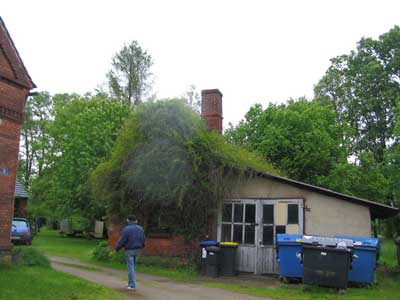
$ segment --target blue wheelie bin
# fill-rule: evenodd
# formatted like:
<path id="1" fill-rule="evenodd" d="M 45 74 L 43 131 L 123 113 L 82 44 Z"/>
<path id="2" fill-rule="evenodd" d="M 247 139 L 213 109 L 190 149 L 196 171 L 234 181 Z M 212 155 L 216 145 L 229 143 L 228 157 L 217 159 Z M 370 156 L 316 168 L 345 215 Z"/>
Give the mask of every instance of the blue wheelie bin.
<path id="1" fill-rule="evenodd" d="M 218 242 L 214 240 L 204 240 L 200 242 L 201 254 L 201 272 L 200 270 L 201 275 L 206 275 L 206 270 L 207 258 L 208 254 L 206 250 L 207 247 L 212 246 L 218 246 Z"/>
<path id="2" fill-rule="evenodd" d="M 335 237 L 342 238 L 352 239 L 354 243 L 354 255 L 352 263 L 352 268 L 349 274 L 348 280 L 351 282 L 372 285 L 375 281 L 375 270 L 379 260 L 380 248 L 380 240 L 377 238 L 364 237 L 344 236 L 337 236 Z"/>
<path id="3" fill-rule="evenodd" d="M 301 255 L 302 247 L 301 240 L 303 237 L 303 235 L 295 234 L 277 234 L 276 256 L 279 266 L 280 277 L 284 279 L 288 280 L 296 278 L 303 278 L 303 266 L 301 263 Z"/>

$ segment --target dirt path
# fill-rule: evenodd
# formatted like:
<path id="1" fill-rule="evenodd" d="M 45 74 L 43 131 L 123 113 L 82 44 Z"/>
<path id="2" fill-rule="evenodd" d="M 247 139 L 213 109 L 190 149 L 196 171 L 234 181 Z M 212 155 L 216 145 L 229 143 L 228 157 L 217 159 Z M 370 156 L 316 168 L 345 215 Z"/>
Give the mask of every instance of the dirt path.
<path id="1" fill-rule="evenodd" d="M 137 274 L 138 290 L 135 292 L 130 292 L 126 290 L 126 272 L 90 264 L 81 262 L 73 259 L 57 257 L 51 257 L 52 265 L 54 269 L 65 272 L 125 293 L 126 299 L 159 300 L 223 300 L 264 300 L 268 299 L 237 293 L 222 289 L 212 288 L 194 284 L 174 281 L 166 278 L 143 274 Z"/>

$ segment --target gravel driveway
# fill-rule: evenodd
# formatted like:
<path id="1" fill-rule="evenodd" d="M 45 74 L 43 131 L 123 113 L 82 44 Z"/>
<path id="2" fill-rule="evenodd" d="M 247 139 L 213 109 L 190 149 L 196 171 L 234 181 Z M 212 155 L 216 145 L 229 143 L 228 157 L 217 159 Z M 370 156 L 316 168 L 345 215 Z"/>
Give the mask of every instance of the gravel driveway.
<path id="1" fill-rule="evenodd" d="M 122 299 L 163 300 L 264 300 L 268 299 L 243 294 L 221 289 L 208 287 L 190 283 L 174 281 L 166 278 L 144 274 L 137 274 L 138 288 L 136 292 L 127 291 L 126 286 L 126 272 L 81 262 L 73 259 L 57 257 L 51 257 L 52 265 L 54 269 L 74 275 L 82 278 L 108 287 L 118 291 L 123 292 L 126 296 Z"/>

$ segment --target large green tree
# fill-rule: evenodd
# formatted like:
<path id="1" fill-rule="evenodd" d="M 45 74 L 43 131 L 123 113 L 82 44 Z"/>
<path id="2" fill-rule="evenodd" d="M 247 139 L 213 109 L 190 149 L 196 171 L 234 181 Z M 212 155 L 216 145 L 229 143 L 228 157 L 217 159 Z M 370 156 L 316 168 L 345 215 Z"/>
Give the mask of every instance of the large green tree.
<path id="1" fill-rule="evenodd" d="M 107 76 L 109 83 L 109 88 L 112 96 L 121 101 L 130 103 L 133 105 L 137 105 L 142 102 L 149 92 L 152 86 L 152 74 L 150 69 L 153 64 L 152 56 L 146 51 L 142 49 L 138 42 L 134 40 L 130 44 L 124 45 L 122 49 L 112 57 L 112 67 Z"/>
<path id="2" fill-rule="evenodd" d="M 42 208 L 46 207 L 49 212 L 58 213 L 57 217 L 65 217 L 75 213 L 91 218 L 104 216 L 105 212 L 101 204 L 92 197 L 88 183 L 88 179 L 92 170 L 100 163 L 109 157 L 114 142 L 121 127 L 130 111 L 129 105 L 118 103 L 109 99 L 104 95 L 88 96 L 68 95 L 56 95 L 55 99 L 54 118 L 48 125 L 48 138 L 52 156 L 48 158 L 48 165 L 41 176 L 35 179 L 32 188 L 33 203 Z"/>
<path id="3" fill-rule="evenodd" d="M 337 121 L 344 125 L 349 125 L 352 131 L 348 132 L 348 136 L 352 141 L 349 148 L 352 154 L 358 157 L 364 152 L 371 152 L 377 162 L 383 162 L 385 150 L 393 141 L 394 119 L 394 110 L 396 102 L 400 95 L 400 27 L 396 26 L 388 32 L 381 35 L 377 40 L 370 38 L 362 38 L 359 42 L 356 49 L 348 55 L 342 55 L 331 60 L 332 64 L 315 88 L 316 97 L 322 101 L 331 103 L 335 109 Z"/>
<path id="4" fill-rule="evenodd" d="M 20 179 L 24 184 L 26 188 L 29 188 L 31 176 L 40 176 L 46 165 L 46 160 L 49 151 L 47 127 L 51 119 L 53 107 L 53 100 L 49 93 L 45 92 L 41 92 L 28 98 L 25 107 L 25 121 L 21 131 L 21 140 L 19 166 L 18 174 Z"/>
<path id="5" fill-rule="evenodd" d="M 337 163 L 345 159 L 346 155 L 341 146 L 345 141 L 342 134 L 342 129 L 335 121 L 335 114 L 331 107 L 324 105 L 317 101 L 308 101 L 303 98 L 296 101 L 292 100 L 285 104 L 277 105 L 271 104 L 264 110 L 261 105 L 254 105 L 246 115 L 245 120 L 241 121 L 238 125 L 227 130 L 226 136 L 229 141 L 261 154 L 278 168 L 282 169 L 291 178 L 310 183 L 317 184 L 319 176 L 327 176 Z"/>

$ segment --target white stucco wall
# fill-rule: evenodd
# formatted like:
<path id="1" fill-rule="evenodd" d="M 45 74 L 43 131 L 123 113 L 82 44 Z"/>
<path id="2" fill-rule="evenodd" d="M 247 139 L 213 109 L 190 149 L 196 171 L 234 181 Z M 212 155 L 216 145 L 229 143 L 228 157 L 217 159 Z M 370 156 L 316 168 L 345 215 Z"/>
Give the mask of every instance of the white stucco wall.
<path id="1" fill-rule="evenodd" d="M 368 207 L 346 201 L 307 190 L 302 189 L 286 184 L 259 177 L 235 182 L 227 194 L 225 198 L 238 199 L 250 198 L 263 199 L 302 198 L 306 207 L 305 214 L 305 234 L 314 234 L 330 236 L 338 235 L 371 236 L 371 223 L 370 212 Z"/>

